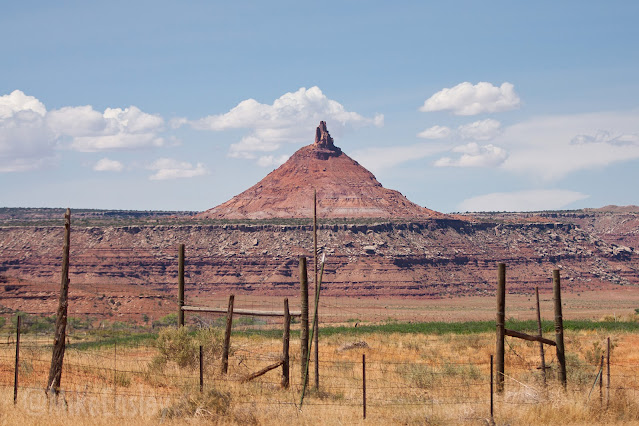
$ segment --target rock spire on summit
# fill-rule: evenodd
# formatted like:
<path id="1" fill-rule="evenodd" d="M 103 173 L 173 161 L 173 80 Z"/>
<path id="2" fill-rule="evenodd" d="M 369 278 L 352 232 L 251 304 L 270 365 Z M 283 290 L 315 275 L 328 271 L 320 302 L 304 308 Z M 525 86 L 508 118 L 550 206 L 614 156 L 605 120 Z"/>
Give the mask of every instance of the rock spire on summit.
<path id="1" fill-rule="evenodd" d="M 319 125 L 316 129 L 316 133 L 315 140 L 314 144 L 319 147 L 334 150 L 335 148 L 333 143 L 333 139 L 327 129 L 325 121 L 320 121 Z"/>

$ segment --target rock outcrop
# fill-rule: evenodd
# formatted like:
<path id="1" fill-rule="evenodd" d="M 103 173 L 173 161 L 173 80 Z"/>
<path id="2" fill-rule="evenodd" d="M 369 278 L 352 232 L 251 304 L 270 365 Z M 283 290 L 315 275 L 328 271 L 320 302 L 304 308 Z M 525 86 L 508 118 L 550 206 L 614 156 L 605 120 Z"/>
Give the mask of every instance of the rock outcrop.
<path id="1" fill-rule="evenodd" d="M 312 217 L 313 190 L 317 190 L 318 212 L 319 218 L 412 218 L 419 219 L 442 218 L 446 216 L 413 203 L 397 191 L 384 188 L 370 172 L 336 147 L 326 127 L 326 123 L 322 121 L 316 130 L 315 142 L 298 150 L 284 164 L 253 186 L 225 203 L 197 215 L 198 218 L 231 219 L 302 218 Z"/>

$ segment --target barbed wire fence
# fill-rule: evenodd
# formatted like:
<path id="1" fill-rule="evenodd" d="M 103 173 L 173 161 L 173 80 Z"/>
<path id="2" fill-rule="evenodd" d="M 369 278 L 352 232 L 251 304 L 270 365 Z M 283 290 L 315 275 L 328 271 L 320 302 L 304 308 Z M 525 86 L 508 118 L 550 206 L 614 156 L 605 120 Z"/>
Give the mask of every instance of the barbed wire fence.
<path id="1" fill-rule="evenodd" d="M 204 362 L 201 377 L 196 364 L 180 366 L 174 363 L 158 367 L 161 351 L 156 341 L 148 338 L 122 339 L 122 334 L 102 332 L 98 340 L 83 331 L 69 334 L 61 386 L 60 402 L 53 404 L 45 391 L 45 381 L 51 357 L 53 335 L 49 332 L 22 333 L 19 349 L 19 363 L 15 364 L 16 334 L 0 335 L 0 384 L 9 398 L 16 367 L 18 374 L 16 403 L 34 415 L 58 410 L 73 414 L 133 416 L 138 415 L 161 415 L 183 395 L 190 392 L 197 393 L 203 376 L 205 392 L 211 389 L 225 389 L 233 395 L 232 404 L 239 406 L 264 407 L 297 410 L 302 386 L 299 358 L 299 338 L 291 338 L 291 382 L 288 390 L 281 389 L 279 373 L 271 372 L 244 384 L 246 375 L 280 358 L 282 341 L 277 336 L 282 321 L 250 317 L 235 324 L 228 374 L 219 374 L 220 359 L 214 350 Z M 431 417 L 441 410 L 456 410 L 468 418 L 489 418 L 491 398 L 491 366 L 489 357 L 454 356 L 444 357 L 430 356 L 447 338 L 439 336 L 424 336 L 414 343 L 408 342 L 403 346 L 393 344 L 392 339 L 376 343 L 367 338 L 338 346 L 343 341 L 329 336 L 321 347 L 320 368 L 323 382 L 320 391 L 311 394 L 303 405 L 310 407 L 331 407 L 336 410 L 360 411 L 365 404 L 369 414 L 399 407 Z M 568 362 L 570 391 L 604 407 L 620 392 L 636 400 L 639 389 L 639 363 L 610 361 L 610 380 L 599 362 L 588 362 L 573 356 Z M 507 353 L 509 370 L 505 375 L 507 392 L 495 398 L 496 412 L 502 407 L 548 404 L 548 397 L 539 377 L 538 363 L 533 351 L 524 355 L 513 339 Z M 197 326 L 222 332 L 222 315 L 200 315 Z M 551 357 L 547 363 L 552 369 L 557 362 Z M 365 367 L 360 356 L 364 352 L 366 356 Z M 476 346 L 482 341 L 469 343 Z"/>

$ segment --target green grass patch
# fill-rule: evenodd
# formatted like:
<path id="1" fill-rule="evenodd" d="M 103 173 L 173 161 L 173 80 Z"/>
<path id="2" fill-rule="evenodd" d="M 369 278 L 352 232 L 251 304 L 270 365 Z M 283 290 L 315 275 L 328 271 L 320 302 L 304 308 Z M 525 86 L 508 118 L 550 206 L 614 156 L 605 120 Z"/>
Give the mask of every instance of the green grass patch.
<path id="1" fill-rule="evenodd" d="M 412 323 L 389 322 L 385 324 L 349 326 L 321 326 L 321 336 L 342 335 L 356 336 L 375 333 L 430 334 L 438 335 L 451 334 L 465 335 L 483 333 L 493 333 L 496 329 L 496 323 L 492 321 L 471 321 L 467 322 L 434 322 Z M 620 331 L 629 332 L 639 332 L 639 322 L 603 322 L 588 320 L 565 320 L 564 325 L 565 330 L 577 331 L 582 330 Z M 537 334 L 537 323 L 533 320 L 526 321 L 510 320 L 505 322 L 507 329 L 533 334 Z M 272 338 L 283 335 L 281 330 L 248 330 L 237 331 L 237 334 L 250 335 L 260 335 Z M 554 334 L 554 321 L 542 321 L 542 328 L 545 334 Z M 299 336 L 299 331 L 292 329 L 291 336 Z"/>

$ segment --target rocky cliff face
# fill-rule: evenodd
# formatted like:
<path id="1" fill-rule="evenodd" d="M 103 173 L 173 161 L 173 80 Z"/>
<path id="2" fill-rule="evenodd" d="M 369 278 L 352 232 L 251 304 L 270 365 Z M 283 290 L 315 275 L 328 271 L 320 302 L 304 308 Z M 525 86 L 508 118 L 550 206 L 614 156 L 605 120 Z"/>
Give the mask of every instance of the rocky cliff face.
<path id="1" fill-rule="evenodd" d="M 509 292 L 530 292 L 535 286 L 550 290 L 551 269 L 561 267 L 565 291 L 603 290 L 622 285 L 639 285 L 639 257 L 636 249 L 609 242 L 573 223 L 582 212 L 567 213 L 533 222 L 501 218 L 490 222 L 485 217 L 476 222 L 448 219 L 409 220 L 404 222 L 372 221 L 365 223 L 321 223 L 318 242 L 327 255 L 324 294 L 330 296 L 383 297 L 442 297 L 493 294 L 496 262 L 507 262 L 508 268 Z M 101 315 L 138 315 L 142 312 L 173 312 L 175 296 L 178 244 L 186 244 L 186 271 L 189 294 L 254 294 L 295 296 L 299 293 L 298 256 L 312 256 L 312 228 L 310 224 L 262 224 L 251 222 L 232 224 L 210 224 L 193 221 L 183 225 L 74 226 L 71 239 L 71 283 L 74 314 L 91 313 Z M 0 285 L 4 285 L 0 300 L 0 309 L 53 312 L 57 298 L 63 229 L 58 226 L 0 226 Z"/>
<path id="2" fill-rule="evenodd" d="M 396 191 L 384 188 L 371 173 L 336 147 L 326 127 L 326 123 L 322 121 L 316 130 L 315 142 L 298 150 L 288 161 L 249 189 L 218 206 L 196 216 L 200 218 L 231 219 L 305 218 L 312 217 L 313 190 L 317 190 L 318 208 L 318 218 L 417 218 L 424 219 L 437 217 L 444 218 L 443 214 L 418 206 Z"/>

